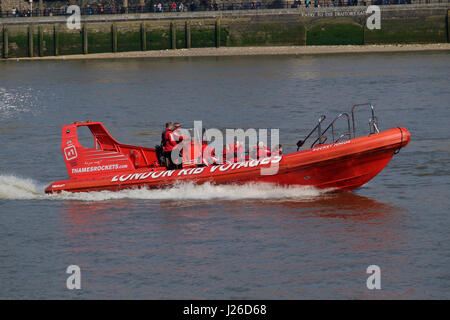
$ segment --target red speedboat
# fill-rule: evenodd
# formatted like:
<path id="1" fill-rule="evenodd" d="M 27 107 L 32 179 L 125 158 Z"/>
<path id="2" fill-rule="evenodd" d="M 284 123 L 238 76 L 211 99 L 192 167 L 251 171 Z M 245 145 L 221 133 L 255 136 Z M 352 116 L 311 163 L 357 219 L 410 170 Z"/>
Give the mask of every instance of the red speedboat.
<path id="1" fill-rule="evenodd" d="M 315 127 L 305 138 L 297 143 L 297 152 L 260 159 L 248 159 L 240 162 L 206 166 L 188 164 L 177 170 L 168 170 L 159 163 L 156 149 L 129 145 L 119 143 L 111 136 L 100 122 L 73 123 L 62 127 L 62 150 L 69 176 L 68 180 L 57 181 L 48 186 L 44 192 L 48 193 L 94 191 L 109 190 L 114 191 L 132 188 L 158 188 L 172 185 L 179 182 L 191 182 L 199 184 L 207 182 L 217 184 L 259 182 L 283 185 L 308 185 L 323 188 L 332 188 L 352 190 L 361 186 L 376 176 L 387 164 L 396 153 L 410 142 L 410 134 L 405 128 L 399 127 L 380 132 L 372 104 L 354 105 L 350 115 L 344 112 L 334 119 L 327 127 L 323 129 L 323 123 L 326 117 L 322 116 Z M 355 109 L 362 106 L 370 107 L 371 113 L 369 135 L 356 137 L 355 118 Z M 82 126 L 89 127 L 95 142 L 95 148 L 84 148 L 78 140 L 77 129 Z M 346 120 L 347 131 L 335 137 L 335 122 Z M 306 150 L 300 150 L 308 141 L 315 139 Z"/>

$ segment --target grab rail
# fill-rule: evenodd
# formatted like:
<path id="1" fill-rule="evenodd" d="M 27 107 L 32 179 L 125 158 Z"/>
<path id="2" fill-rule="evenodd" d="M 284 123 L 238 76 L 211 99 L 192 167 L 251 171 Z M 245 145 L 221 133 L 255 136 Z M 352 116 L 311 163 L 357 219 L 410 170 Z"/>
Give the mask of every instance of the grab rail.
<path id="1" fill-rule="evenodd" d="M 377 133 L 379 133 L 378 122 L 378 117 L 374 116 L 373 118 L 369 120 L 369 130 L 370 134 Z M 372 130 L 373 128 L 373 132 Z"/>
<path id="2" fill-rule="evenodd" d="M 318 123 L 311 131 L 303 140 L 299 140 L 296 145 L 297 145 L 297 151 L 299 151 L 299 150 L 307 140 L 315 131 L 316 130 L 318 130 L 319 134 L 319 137 L 321 141 L 321 143 L 323 143 L 321 139 L 321 123 L 327 118 L 325 117 L 327 116 L 323 115 L 319 118 Z"/>
<path id="3" fill-rule="evenodd" d="M 339 114 L 322 132 L 322 122 L 326 119 L 326 115 L 322 115 L 319 119 L 317 124 L 311 131 L 304 139 L 297 142 L 297 151 L 301 150 L 300 149 L 311 136 L 317 129 L 318 137 L 314 141 L 311 146 L 312 149 L 316 144 L 323 144 L 329 139 L 324 135 L 331 127 L 332 133 L 332 142 L 330 143 L 335 143 L 346 137 L 349 139 L 356 138 L 355 111 L 355 109 L 359 107 L 366 106 L 370 107 L 371 113 L 371 117 L 369 120 L 369 135 L 379 133 L 378 123 L 378 119 L 375 115 L 374 110 L 374 106 L 370 103 L 366 103 L 362 104 L 357 104 L 352 106 L 351 113 L 351 124 L 350 121 L 350 115 L 346 112 Z M 344 117 L 347 119 L 347 132 L 342 134 L 335 140 L 335 130 L 334 125 L 336 121 Z"/>
<path id="4" fill-rule="evenodd" d="M 357 104 L 352 106 L 351 112 L 353 131 L 353 138 L 356 138 L 356 130 L 355 121 L 354 110 L 358 107 L 365 106 L 369 106 L 371 110 L 371 117 L 369 120 L 369 134 L 379 133 L 378 124 L 378 118 L 375 116 L 374 111 L 374 106 L 370 103 L 366 103 L 362 104 Z"/>
<path id="5" fill-rule="evenodd" d="M 323 132 L 319 132 L 319 137 L 315 140 L 311 146 L 312 149 L 319 140 L 319 144 L 323 144 L 326 140 L 322 142 L 321 138 L 330 128 L 331 126 L 332 132 L 332 141 L 333 143 L 337 142 L 342 138 L 346 136 L 348 136 L 350 140 L 352 138 L 351 137 L 350 116 L 346 113 L 341 113 L 333 120 Z M 335 122 L 341 118 L 343 117 L 347 118 L 347 133 L 345 133 L 339 136 L 339 137 L 336 141 L 335 139 L 335 133 L 334 126 Z"/>

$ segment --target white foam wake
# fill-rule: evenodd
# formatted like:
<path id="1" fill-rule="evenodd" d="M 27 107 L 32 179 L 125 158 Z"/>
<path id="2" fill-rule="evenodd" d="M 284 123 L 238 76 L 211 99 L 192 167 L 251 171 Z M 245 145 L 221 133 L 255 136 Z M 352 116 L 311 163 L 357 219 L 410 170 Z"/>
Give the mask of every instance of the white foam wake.
<path id="1" fill-rule="evenodd" d="M 44 188 L 39 186 L 35 181 L 31 179 L 21 178 L 15 176 L 9 175 L 0 175 L 0 199 L 9 199 L 13 200 L 26 199 L 37 199 L 44 194 Z"/>
<path id="2" fill-rule="evenodd" d="M 40 185 L 36 182 L 30 179 L 24 179 L 9 175 L 0 175 L 0 199 L 20 200 L 24 199 L 47 200 L 68 200 L 91 201 L 101 201 L 119 199 L 171 200 L 234 200 L 257 199 L 288 200 L 306 200 L 313 199 L 329 191 L 306 186 L 294 186 L 284 187 L 271 184 L 251 183 L 243 185 L 213 185 L 209 184 L 197 185 L 190 183 L 177 184 L 170 188 L 149 190 L 150 189 L 142 189 L 124 190 L 116 192 L 106 191 L 74 193 L 64 192 L 58 194 L 46 195 L 44 192 L 44 185 Z"/>

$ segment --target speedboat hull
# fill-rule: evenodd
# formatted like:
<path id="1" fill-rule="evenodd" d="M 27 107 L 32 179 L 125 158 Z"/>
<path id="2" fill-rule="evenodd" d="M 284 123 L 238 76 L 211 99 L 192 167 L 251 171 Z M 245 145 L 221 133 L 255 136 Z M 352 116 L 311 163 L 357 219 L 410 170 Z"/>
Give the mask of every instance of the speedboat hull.
<path id="1" fill-rule="evenodd" d="M 410 134 L 405 128 L 399 127 L 380 132 L 331 144 L 321 144 L 309 149 L 263 159 L 209 166 L 184 168 L 177 170 L 167 170 L 162 167 L 140 166 L 130 165 L 120 167 L 116 164 L 114 168 L 128 168 L 109 172 L 103 170 L 79 173 L 73 169 L 69 170 L 70 179 L 54 182 L 46 188 L 45 193 L 97 191 L 107 190 L 114 191 L 135 188 L 159 188 L 166 187 L 179 183 L 190 183 L 201 184 L 205 183 L 222 184 L 269 183 L 286 186 L 295 185 L 314 186 L 320 188 L 333 188 L 343 190 L 352 190 L 363 185 L 375 177 L 388 164 L 395 152 L 407 145 L 410 140 Z M 140 148 L 143 158 L 149 158 L 148 151 Z M 122 145 L 118 150 L 119 156 L 113 156 L 120 159 L 120 150 L 131 147 Z M 66 152 L 66 162 L 75 160 L 68 160 Z"/>

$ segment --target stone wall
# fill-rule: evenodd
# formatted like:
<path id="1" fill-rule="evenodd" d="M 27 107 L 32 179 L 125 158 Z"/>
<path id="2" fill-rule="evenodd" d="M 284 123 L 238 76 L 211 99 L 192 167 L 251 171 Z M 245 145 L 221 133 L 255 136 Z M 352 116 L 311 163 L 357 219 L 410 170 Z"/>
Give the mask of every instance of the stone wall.
<path id="1" fill-rule="evenodd" d="M 92 16 L 83 17 L 81 30 L 68 30 L 65 17 L 13 18 L 0 19 L 0 48 L 2 56 L 15 57 L 46 55 L 146 50 L 155 50 L 192 47 L 298 45 L 352 45 L 375 44 L 424 43 L 437 43 L 448 42 L 448 7 L 444 6 L 425 7 L 417 6 L 382 7 L 381 18 L 381 30 L 369 30 L 366 26 L 367 16 L 363 7 L 302 9 L 225 11 L 221 12 L 197 12 Z M 5 30 L 7 35 L 7 46 L 4 40 Z"/>

